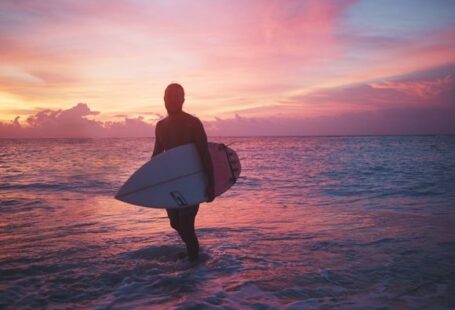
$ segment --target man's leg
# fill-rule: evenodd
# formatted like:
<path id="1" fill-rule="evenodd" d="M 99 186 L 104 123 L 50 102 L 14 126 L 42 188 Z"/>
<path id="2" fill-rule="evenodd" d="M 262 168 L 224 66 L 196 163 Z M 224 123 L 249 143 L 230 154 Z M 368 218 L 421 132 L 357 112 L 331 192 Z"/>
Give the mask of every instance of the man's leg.
<path id="1" fill-rule="evenodd" d="M 187 248 L 188 256 L 188 260 L 192 261 L 196 260 L 199 256 L 199 245 L 197 237 L 195 231 L 195 219 L 199 208 L 199 205 L 179 209 L 179 226 L 180 230 L 179 233 L 182 239 L 185 243 Z"/>
<path id="2" fill-rule="evenodd" d="M 179 214 L 179 210 L 177 209 L 166 209 L 167 214 L 170 221 L 170 226 L 174 229 L 180 234 Z"/>
<path id="3" fill-rule="evenodd" d="M 199 249 L 199 245 L 194 226 L 195 222 L 195 218 L 199 208 L 199 204 L 194 206 L 187 207 L 180 209 L 166 209 L 170 222 L 171 227 L 175 229 L 178 233 L 182 240 L 186 246 L 189 260 L 192 261 L 196 260 L 198 257 Z"/>

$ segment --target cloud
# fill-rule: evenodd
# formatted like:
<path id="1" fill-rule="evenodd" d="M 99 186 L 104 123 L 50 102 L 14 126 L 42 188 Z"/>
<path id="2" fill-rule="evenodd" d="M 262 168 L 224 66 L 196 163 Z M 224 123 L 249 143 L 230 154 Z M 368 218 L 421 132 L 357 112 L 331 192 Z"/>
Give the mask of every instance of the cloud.
<path id="1" fill-rule="evenodd" d="M 53 0 L 31 1 L 0 0 L 0 101 L 3 94 L 14 96 L 11 106 L 24 108 L 43 107 L 59 108 L 61 102 L 88 101 L 108 115 L 123 114 L 121 103 L 128 102 L 130 111 L 140 111 L 143 106 L 162 103 L 162 91 L 169 81 L 177 80 L 185 86 L 194 112 L 212 118 L 216 116 L 231 117 L 236 113 L 252 116 L 265 116 L 256 110 L 267 106 L 269 117 L 281 113 L 291 116 L 297 114 L 303 117 L 321 112 L 322 105 L 331 105 L 333 97 L 350 96 L 373 103 L 372 99 L 362 98 L 361 93 L 372 94 L 375 87 L 379 109 L 384 102 L 381 96 L 392 98 L 396 94 L 403 100 L 404 90 L 430 94 L 437 85 L 399 85 L 387 77 L 455 61 L 455 34 L 452 22 L 434 24 L 433 20 L 443 20 L 439 15 L 407 4 L 373 5 L 371 1 L 269 0 L 233 1 L 134 1 L 57 1 Z M 362 89 L 334 90 L 324 99 L 327 92 L 313 93 L 314 104 L 289 98 L 290 93 L 308 93 L 308 89 L 327 88 L 360 82 Z M 328 113 L 354 112 L 360 104 L 343 102 Z M 421 26 L 411 33 L 389 30 L 407 28 L 408 22 L 417 22 Z M 452 6 L 444 3 L 428 5 L 438 12 L 449 12 Z M 391 18 L 397 7 L 408 7 L 402 11 L 399 19 Z M 2 119 L 11 118 L 14 114 L 4 113 Z M 291 101 L 295 104 L 278 105 L 282 101 Z"/>
<path id="2" fill-rule="evenodd" d="M 174 78 L 181 80 L 191 88 L 196 95 L 208 95 L 210 99 L 198 101 L 208 104 L 219 97 L 220 89 L 227 96 L 238 96 L 239 91 L 246 88 L 246 98 L 257 98 L 259 93 L 263 93 L 263 85 L 277 84 L 277 76 L 284 80 L 279 90 L 266 88 L 267 92 L 277 92 L 287 88 L 287 81 L 299 73 L 297 69 L 311 63 L 317 63 L 338 55 L 340 51 L 335 33 L 342 23 L 345 13 L 356 1 L 339 1 L 332 3 L 314 0 L 304 1 L 295 0 L 279 1 L 173 1 L 169 2 L 141 1 L 60 1 L 45 0 L 37 2 L 4 0 L 0 2 L 0 52 L 2 59 L 10 68 L 0 67 L 0 89 L 19 95 L 27 105 L 32 100 L 40 104 L 55 99 L 55 106 L 63 100 L 73 102 L 79 99 L 71 94 L 83 94 L 98 106 L 109 108 L 109 102 L 126 100 L 132 93 L 122 90 L 126 87 L 137 88 L 134 95 L 141 97 L 150 92 L 150 83 L 158 89 Z M 36 87 L 37 80 L 43 84 Z"/>
<path id="3" fill-rule="evenodd" d="M 426 107 L 418 107 L 413 109 L 403 108 L 388 108 L 377 111 L 350 112 L 339 115 L 323 116 L 308 118 L 284 118 L 276 117 L 258 118 L 238 117 L 227 119 L 220 119 L 204 122 L 205 127 L 209 136 L 311 136 L 338 135 L 408 135 L 431 134 L 455 134 L 455 104 L 448 106 L 434 108 Z"/>
<path id="4" fill-rule="evenodd" d="M 107 121 L 103 122 L 87 118 L 101 114 L 97 111 L 93 111 L 84 103 L 79 103 L 73 107 L 65 110 L 54 110 L 48 109 L 40 111 L 33 115 L 27 118 L 24 125 L 19 121 L 21 117 L 16 117 L 12 122 L 0 122 L 0 138 L 81 138 L 88 137 L 92 138 L 109 137 L 137 137 L 152 136 L 154 132 L 154 126 L 144 121 L 143 117 L 131 118 L 125 117 L 123 121 Z"/>
<path id="5" fill-rule="evenodd" d="M 233 117 L 216 117 L 213 121 L 204 120 L 207 133 L 212 136 L 314 135 L 350 135 L 383 134 L 455 134 L 455 65 L 451 65 L 363 83 L 338 87 L 319 89 L 300 96 L 290 96 L 284 101 L 270 106 L 269 110 L 261 114 L 259 107 L 244 110 L 241 116 L 239 112 Z M 45 109 L 33 113 L 23 123 L 18 116 L 13 121 L 0 123 L 0 137 L 6 138 L 73 137 L 133 137 L 154 136 L 154 123 L 164 116 L 152 111 L 144 111 L 136 117 L 127 117 L 127 113 L 111 114 L 113 121 L 99 121 L 100 117 L 109 118 L 99 112 L 91 110 L 87 104 L 80 103 L 70 108 L 61 110 Z M 292 115 L 279 113 L 281 107 L 288 111 L 295 108 L 296 113 Z M 302 113 L 302 107 L 318 111 L 318 113 Z M 153 117 L 147 121 L 144 116 Z"/>
<path id="6" fill-rule="evenodd" d="M 205 129 L 210 137 L 221 136 L 249 136 L 348 135 L 429 134 L 455 134 L 455 101 L 451 100 L 444 104 L 433 106 L 397 107 L 387 107 L 382 110 L 349 112 L 336 115 L 300 118 L 292 117 L 245 117 L 237 114 L 234 118 L 219 118 L 209 121 L 204 121 Z M 67 110 L 43 110 L 28 118 L 24 125 L 19 121 L 19 117 L 8 123 L 0 122 L 0 138 L 93 138 L 116 137 L 148 137 L 154 135 L 154 126 L 146 122 L 143 117 L 131 118 L 126 117 L 121 121 L 96 121 L 87 117 L 96 117 L 99 113 L 91 110 L 86 104 L 81 103 Z"/>
<path id="7" fill-rule="evenodd" d="M 449 65 L 399 76 L 391 77 L 384 79 L 336 87 L 318 89 L 303 95 L 291 96 L 282 101 L 282 106 L 287 107 L 294 106 L 307 107 L 313 111 L 313 115 L 330 115 L 364 111 L 377 111 L 386 109 L 401 108 L 436 107 L 449 105 L 455 101 L 455 65 Z"/>
<path id="8" fill-rule="evenodd" d="M 453 75 L 449 75 L 433 80 L 421 80 L 398 82 L 390 81 L 386 81 L 368 84 L 374 89 L 386 89 L 393 90 L 399 92 L 425 100 L 426 99 L 432 99 L 438 95 L 450 89 L 455 84 Z"/>

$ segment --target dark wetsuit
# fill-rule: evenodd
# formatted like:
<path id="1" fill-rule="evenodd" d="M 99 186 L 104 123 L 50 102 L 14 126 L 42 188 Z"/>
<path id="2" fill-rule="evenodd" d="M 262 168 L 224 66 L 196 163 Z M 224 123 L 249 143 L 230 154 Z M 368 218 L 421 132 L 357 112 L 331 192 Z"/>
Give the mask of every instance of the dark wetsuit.
<path id="1" fill-rule="evenodd" d="M 185 112 L 181 111 L 164 118 L 157 123 L 155 133 L 155 146 L 152 156 L 181 145 L 191 143 L 195 144 L 200 156 L 205 170 L 208 176 L 208 180 L 213 185 L 213 169 L 212 164 L 208 150 L 207 137 L 201 121 L 197 118 Z M 195 219 L 200 205 L 186 207 L 177 209 L 167 209 L 167 213 L 170 220 L 170 224 L 179 234 L 181 238 L 186 244 L 189 259 L 193 260 L 197 259 L 199 250 L 199 245 L 194 226 Z"/>

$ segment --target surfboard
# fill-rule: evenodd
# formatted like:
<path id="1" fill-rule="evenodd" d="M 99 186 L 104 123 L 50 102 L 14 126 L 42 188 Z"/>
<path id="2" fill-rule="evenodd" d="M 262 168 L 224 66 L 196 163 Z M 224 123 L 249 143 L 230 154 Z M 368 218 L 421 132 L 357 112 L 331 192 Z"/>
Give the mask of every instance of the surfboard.
<path id="1" fill-rule="evenodd" d="M 186 144 L 164 152 L 152 158 L 131 175 L 118 191 L 114 198 L 127 203 L 152 208 L 180 208 L 197 204 L 207 201 L 205 194 L 207 183 L 207 177 L 204 171 L 200 157 L 194 144 Z M 241 169 L 240 161 L 236 152 L 224 144 L 209 142 L 208 147 L 214 170 L 215 196 L 219 196 L 228 190 L 237 180 L 240 175 Z"/>

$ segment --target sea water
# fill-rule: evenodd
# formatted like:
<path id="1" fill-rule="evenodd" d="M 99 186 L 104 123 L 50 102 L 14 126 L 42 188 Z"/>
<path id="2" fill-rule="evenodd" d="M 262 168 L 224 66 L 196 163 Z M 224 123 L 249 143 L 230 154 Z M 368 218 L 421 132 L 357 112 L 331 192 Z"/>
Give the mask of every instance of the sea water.
<path id="1" fill-rule="evenodd" d="M 195 265 L 177 257 L 184 247 L 177 234 L 170 227 L 164 210 L 139 207 L 113 200 L 113 196 L 129 175 L 151 157 L 153 138 L 129 139 L 74 139 L 0 140 L 0 308 L 60 308 L 129 309 L 133 308 L 262 309 L 352 309 L 391 308 L 454 309 L 455 303 L 455 136 L 395 136 L 391 137 L 333 137 L 213 138 L 209 140 L 230 144 L 238 152 L 243 164 L 242 177 L 230 190 L 210 204 L 201 205 L 196 223 L 201 249 L 201 260 Z"/>

